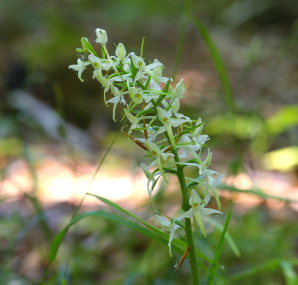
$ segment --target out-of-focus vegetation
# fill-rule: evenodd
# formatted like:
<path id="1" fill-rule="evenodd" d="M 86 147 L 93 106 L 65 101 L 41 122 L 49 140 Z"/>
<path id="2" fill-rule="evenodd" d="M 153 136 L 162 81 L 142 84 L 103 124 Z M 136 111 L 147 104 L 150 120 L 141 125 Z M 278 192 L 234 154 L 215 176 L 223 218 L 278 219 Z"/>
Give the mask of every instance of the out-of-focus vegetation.
<path id="1" fill-rule="evenodd" d="M 86 161 L 97 163 L 102 151 L 107 148 L 120 126 L 112 121 L 109 110 L 103 105 L 102 92 L 95 82 L 87 80 L 82 85 L 68 66 L 76 61 L 74 49 L 80 46 L 80 36 L 93 34 L 96 27 L 108 29 L 112 42 L 124 42 L 130 50 L 138 50 L 145 35 L 145 55 L 150 59 L 159 58 L 167 67 L 165 74 L 184 77 L 189 92 L 183 101 L 184 112 L 193 117 L 202 117 L 206 123 L 206 131 L 210 135 L 215 161 L 213 167 L 235 178 L 244 173 L 253 179 L 265 172 L 270 177 L 282 177 L 297 200 L 297 186 L 298 65 L 297 59 L 298 41 L 298 2 L 294 0 L 281 1 L 273 0 L 176 1 L 137 0 L 109 1 L 79 0 L 73 1 L 37 1 L 3 0 L 0 4 L 0 167 L 0 284 L 180 284 L 189 278 L 188 263 L 175 273 L 174 264 L 182 255 L 177 253 L 173 260 L 169 258 L 167 246 L 125 227 L 97 217 L 88 217 L 70 230 L 58 254 L 58 259 L 47 269 L 50 245 L 55 235 L 68 224 L 78 201 L 53 204 L 43 202 L 39 195 L 42 172 L 38 171 L 46 157 L 58 158 L 64 161 L 75 175 L 79 173 L 77 166 Z M 278 202 L 270 206 L 266 199 L 255 207 L 245 210 L 237 204 L 237 199 L 232 195 L 226 197 L 223 212 L 234 211 L 229 231 L 242 255 L 238 257 L 226 243 L 221 256 L 217 284 L 297 284 L 298 244 L 297 208 Z M 113 159 L 106 158 L 101 168 L 111 169 L 120 165 L 133 171 L 143 155 L 119 135 L 112 151 Z M 26 164 L 31 181 L 30 192 L 24 192 L 24 181 L 18 179 L 13 188 L 17 195 L 13 197 L 3 194 L 8 186 L 7 178 L 20 162 Z M 208 235 L 208 241 L 197 236 L 197 243 L 205 254 L 212 255 L 220 237 L 220 232 L 214 231 Z M 161 202 L 168 199 L 176 206 L 177 194 L 169 194 L 162 188 L 155 198 Z M 145 217 L 152 216 L 149 202 L 132 209 Z M 270 190 L 265 183 L 251 188 L 244 186 L 245 190 Z M 223 195 L 237 190 L 232 180 L 233 189 L 228 187 L 222 190 Z M 279 189 L 278 196 L 283 196 L 283 189 Z M 70 190 L 61 186 L 61 192 Z"/>

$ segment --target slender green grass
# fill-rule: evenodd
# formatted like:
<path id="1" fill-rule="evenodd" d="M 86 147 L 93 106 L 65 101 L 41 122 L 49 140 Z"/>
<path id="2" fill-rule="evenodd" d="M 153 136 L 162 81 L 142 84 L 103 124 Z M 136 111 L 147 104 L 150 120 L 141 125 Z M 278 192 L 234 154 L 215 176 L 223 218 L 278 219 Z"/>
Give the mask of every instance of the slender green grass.
<path id="1" fill-rule="evenodd" d="M 216 274 L 217 269 L 219 266 L 219 261 L 220 257 L 223 247 L 225 238 L 231 218 L 232 214 L 232 211 L 230 210 L 227 216 L 221 236 L 218 244 L 216 249 L 215 250 L 215 256 L 209 273 L 208 284 L 208 285 L 212 285 L 215 284 L 214 282 Z"/>
<path id="2" fill-rule="evenodd" d="M 91 187 L 95 178 L 99 171 L 106 158 L 111 150 L 119 134 L 119 132 L 117 132 L 112 141 L 109 145 L 99 163 L 93 175 L 87 190 L 86 192 L 81 199 L 79 203 L 72 214 L 71 220 L 69 225 L 67 225 L 65 229 L 56 236 L 52 243 L 49 256 L 49 259 L 45 276 L 44 278 L 46 278 L 49 269 L 52 263 L 56 257 L 58 250 L 66 235 L 69 229 L 74 223 L 72 223 L 78 214 L 83 204 L 86 197 L 87 193 Z"/>
<path id="3" fill-rule="evenodd" d="M 234 240 L 228 231 L 227 231 L 224 237 L 226 237 L 225 238 L 231 249 L 234 253 L 236 257 L 240 257 L 241 255 L 240 251 Z M 208 222 L 212 225 L 218 230 L 222 233 L 224 230 L 224 226 L 218 222 L 214 219 L 209 217 L 208 220 Z"/>
<path id="4" fill-rule="evenodd" d="M 280 264 L 281 267 L 285 278 L 286 284 L 287 285 L 297 285 L 298 283 L 298 276 L 296 272 L 295 271 L 295 266 L 289 262 L 285 261 L 281 261 Z"/>
<path id="5" fill-rule="evenodd" d="M 144 225 L 147 229 L 152 231 L 161 236 L 166 238 L 167 243 L 168 241 L 168 237 L 169 235 L 158 228 L 152 225 L 145 220 L 139 217 L 132 212 L 122 207 L 118 204 L 111 201 L 103 197 L 101 197 L 97 195 L 92 194 L 88 194 L 98 199 L 102 202 L 116 210 L 134 219 L 138 222 Z M 200 258 L 208 262 L 212 261 L 211 260 L 210 258 L 203 254 L 196 251 L 196 255 Z M 186 243 L 182 242 L 181 240 L 175 239 L 177 244 L 178 242 L 181 246 L 183 243 L 182 251 L 185 251 L 186 247 Z"/>
<path id="6" fill-rule="evenodd" d="M 179 71 L 184 53 L 187 36 L 187 29 L 190 23 L 193 23 L 201 35 L 208 49 L 215 66 L 215 68 L 219 76 L 221 82 L 224 95 L 224 99 L 227 106 L 230 112 L 233 113 L 236 111 L 236 101 L 228 71 L 220 52 L 207 27 L 199 18 L 192 16 L 194 11 L 194 1 L 189 0 L 184 2 L 183 12 L 180 21 L 177 46 L 176 51 L 174 73 L 175 74 Z"/>
<path id="7" fill-rule="evenodd" d="M 227 279 L 229 282 L 233 282 L 259 274 L 263 272 L 276 272 L 280 267 L 282 263 L 282 262 L 286 262 L 294 266 L 298 266 L 298 259 L 296 258 L 283 258 L 285 259 L 278 258 L 274 258 L 272 259 L 266 260 L 259 264 L 255 264 L 255 265 L 228 276 Z"/>
<path id="8" fill-rule="evenodd" d="M 85 199 L 88 192 L 91 188 L 94 181 L 99 171 L 112 148 L 116 141 L 119 135 L 119 131 L 118 133 L 117 131 L 108 147 L 104 153 L 102 158 L 100 162 L 99 162 L 95 171 L 88 186 L 88 188 L 86 192 L 81 199 L 78 205 L 75 209 L 72 215 L 72 218 L 76 216 L 84 202 Z"/>
<path id="9" fill-rule="evenodd" d="M 37 172 L 35 167 L 30 149 L 24 142 L 23 144 L 24 158 L 29 168 L 33 183 L 33 186 L 32 193 L 28 193 L 24 192 L 24 195 L 26 198 L 30 203 L 35 211 L 46 239 L 50 241 L 53 236 L 53 233 L 49 224 L 47 220 L 46 215 L 44 208 L 37 195 L 39 187 L 38 178 Z"/>
<path id="10" fill-rule="evenodd" d="M 232 86 L 226 66 L 218 48 L 216 44 L 208 30 L 208 28 L 204 25 L 202 21 L 197 18 L 191 17 L 189 20 L 196 26 L 207 46 L 214 63 L 217 72 L 221 81 L 224 93 L 225 102 L 230 112 L 236 112 L 236 105 L 235 96 L 233 92 Z"/>
<path id="11" fill-rule="evenodd" d="M 173 70 L 174 77 L 180 70 L 183 57 L 185 49 L 186 41 L 187 37 L 188 19 L 191 15 L 193 6 L 193 1 L 191 0 L 186 0 L 185 2 L 184 0 L 183 12 L 179 20 L 178 40 L 177 42 L 175 59 L 174 72 Z"/>
<path id="12" fill-rule="evenodd" d="M 49 257 L 49 266 L 54 261 L 57 255 L 59 249 L 66 235 L 71 227 L 84 218 L 94 216 L 101 217 L 114 222 L 128 227 L 129 228 L 141 233 L 153 239 L 166 244 L 168 243 L 169 234 L 163 232 L 154 226 L 150 225 L 150 229 L 131 220 L 123 217 L 123 216 L 102 210 L 86 212 L 85 213 L 79 214 L 73 218 L 67 226 L 60 232 L 56 236 L 52 244 Z M 173 243 L 173 249 L 181 253 L 183 253 L 186 247 L 186 243 L 177 239 L 175 239 Z M 211 262 L 211 259 L 201 254 L 198 255 L 207 261 Z"/>
<path id="13" fill-rule="evenodd" d="M 259 189 L 240 189 L 236 187 L 224 184 L 222 184 L 218 186 L 221 190 L 225 191 L 241 193 L 247 194 L 254 195 L 266 200 L 269 199 L 277 200 L 280 201 L 288 203 L 298 203 L 298 200 L 294 199 L 287 198 L 280 196 L 273 195 L 265 193 L 263 190 Z"/>

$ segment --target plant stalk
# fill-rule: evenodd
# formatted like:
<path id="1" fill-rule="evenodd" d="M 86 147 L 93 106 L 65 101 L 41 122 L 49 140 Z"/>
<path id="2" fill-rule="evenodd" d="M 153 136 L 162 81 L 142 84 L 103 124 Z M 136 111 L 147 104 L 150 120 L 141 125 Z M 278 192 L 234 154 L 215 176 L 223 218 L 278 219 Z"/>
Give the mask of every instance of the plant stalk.
<path id="1" fill-rule="evenodd" d="M 185 232 L 188 245 L 190 250 L 189 253 L 190 261 L 192 276 L 192 284 L 195 285 L 199 285 L 200 282 L 199 279 L 198 269 L 196 259 L 195 247 L 194 243 L 192 230 L 191 219 L 189 218 L 185 218 Z M 186 184 L 182 166 L 178 164 L 177 165 L 177 175 L 178 177 L 181 190 L 183 202 L 182 204 L 182 208 L 184 211 L 188 211 L 190 209 L 188 192 L 186 188 Z M 180 162 L 180 160 L 177 152 L 176 149 L 173 149 L 174 159 L 175 157 L 175 162 Z"/>

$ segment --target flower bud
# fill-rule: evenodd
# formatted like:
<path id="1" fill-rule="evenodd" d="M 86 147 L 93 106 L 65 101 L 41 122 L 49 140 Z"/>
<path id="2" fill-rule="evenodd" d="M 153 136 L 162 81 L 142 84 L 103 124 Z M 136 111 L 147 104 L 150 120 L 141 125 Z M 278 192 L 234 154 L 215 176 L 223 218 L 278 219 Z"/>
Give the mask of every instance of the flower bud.
<path id="1" fill-rule="evenodd" d="M 82 47 L 81 52 L 89 52 L 91 54 L 96 55 L 96 53 L 92 45 L 86 37 L 82 37 L 81 40 Z"/>
<path id="2" fill-rule="evenodd" d="M 103 45 L 107 43 L 108 39 L 106 31 L 103 29 L 98 28 L 95 30 L 97 37 L 96 42 Z"/>
<path id="3" fill-rule="evenodd" d="M 121 43 L 119 43 L 116 49 L 115 53 L 117 57 L 120 61 L 123 61 L 125 58 L 126 54 L 126 50 L 123 44 Z"/>

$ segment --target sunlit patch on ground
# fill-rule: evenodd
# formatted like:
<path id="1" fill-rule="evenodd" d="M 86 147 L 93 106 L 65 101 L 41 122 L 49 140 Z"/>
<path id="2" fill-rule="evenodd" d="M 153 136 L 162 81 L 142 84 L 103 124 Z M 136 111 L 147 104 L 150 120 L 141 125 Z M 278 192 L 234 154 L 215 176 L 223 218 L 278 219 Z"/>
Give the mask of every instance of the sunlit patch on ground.
<path id="1" fill-rule="evenodd" d="M 34 182 L 32 175 L 28 166 L 25 161 L 21 160 L 16 161 L 7 167 L 6 174 L 1 186 L 1 195 L 5 197 L 15 197 L 24 192 L 29 193 L 33 193 L 35 187 L 37 187 L 36 194 L 41 201 L 48 203 L 67 201 L 77 203 L 83 196 L 87 192 L 102 196 L 115 201 L 123 200 L 133 198 L 135 202 L 140 201 L 147 196 L 146 185 L 146 179 L 140 170 L 132 175 L 129 170 L 121 169 L 116 169 L 113 171 L 100 170 L 93 179 L 97 166 L 85 163 L 77 166 L 75 172 L 72 168 L 60 159 L 49 158 L 42 161 L 35 170 L 37 178 L 36 182 Z M 98 203 L 95 199 L 87 199 L 85 203 Z"/>
<path id="2" fill-rule="evenodd" d="M 111 171 L 111 166 L 107 169 L 103 166 L 95 176 L 97 165 L 85 162 L 77 165 L 74 171 L 68 163 L 61 159 L 52 157 L 48 157 L 39 163 L 33 173 L 27 163 L 21 159 L 13 162 L 7 167 L 5 177 L 2 182 L 1 187 L 1 195 L 5 197 L 16 198 L 24 192 L 28 193 L 32 193 L 36 192 L 37 197 L 44 203 L 66 202 L 78 203 L 84 195 L 87 192 L 102 196 L 115 201 L 126 201 L 133 204 L 137 204 L 147 199 L 148 195 L 146 186 L 147 182 L 145 177 L 140 168 L 132 174 L 131 169 L 125 169 L 116 166 Z M 268 194 L 298 200 L 298 185 L 294 178 L 288 175 L 271 172 L 258 172 L 253 175 L 242 173 L 236 176 L 227 177 L 224 182 L 240 189 L 261 189 Z M 222 195 L 230 199 L 233 199 L 239 211 L 246 211 L 261 204 L 263 199 L 251 194 L 239 193 L 231 193 L 223 190 Z M 270 199 L 265 202 L 271 210 L 279 210 L 286 203 Z M 89 197 L 83 202 L 89 205 L 99 203 L 93 197 Z M 291 207 L 298 211 L 298 205 L 293 203 Z"/>
<path id="3" fill-rule="evenodd" d="M 298 185 L 295 177 L 288 175 L 279 173 L 269 172 L 260 172 L 255 173 L 252 177 L 244 173 L 234 176 L 227 177 L 225 181 L 227 184 L 232 185 L 240 189 L 255 189 L 256 191 L 261 190 L 270 195 L 280 197 L 286 198 L 298 201 Z M 239 193 L 234 193 L 226 192 L 222 195 L 234 200 L 235 204 L 239 211 L 244 211 L 251 208 L 259 205 L 265 200 L 257 196 L 251 194 Z M 282 208 L 285 204 L 285 202 L 272 199 L 266 200 L 266 205 L 272 210 L 278 210 Z M 298 203 L 290 203 L 290 205 L 293 209 L 298 211 Z"/>

